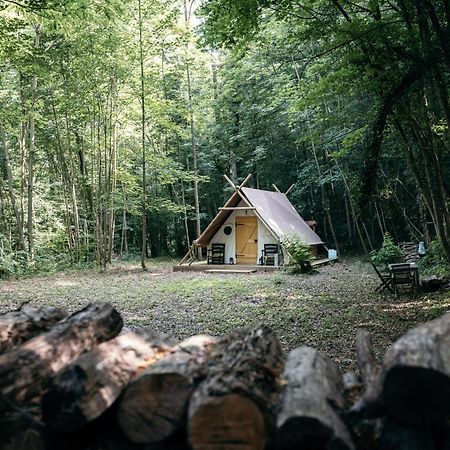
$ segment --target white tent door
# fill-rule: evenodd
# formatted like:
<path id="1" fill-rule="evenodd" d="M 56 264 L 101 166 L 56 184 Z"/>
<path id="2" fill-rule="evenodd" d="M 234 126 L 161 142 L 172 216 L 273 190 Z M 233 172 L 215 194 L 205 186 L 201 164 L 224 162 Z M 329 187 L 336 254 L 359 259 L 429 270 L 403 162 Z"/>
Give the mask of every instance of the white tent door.
<path id="1" fill-rule="evenodd" d="M 258 237 L 258 220 L 256 216 L 245 216 L 243 217 L 236 217 L 236 256 L 238 264 L 257 264 Z"/>

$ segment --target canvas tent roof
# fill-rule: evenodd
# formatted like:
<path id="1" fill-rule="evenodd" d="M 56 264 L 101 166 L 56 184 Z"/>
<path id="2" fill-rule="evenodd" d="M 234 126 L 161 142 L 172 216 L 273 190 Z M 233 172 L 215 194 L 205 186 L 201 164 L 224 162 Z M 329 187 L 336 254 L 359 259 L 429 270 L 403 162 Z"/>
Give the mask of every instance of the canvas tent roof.
<path id="1" fill-rule="evenodd" d="M 323 244 L 321 239 L 305 222 L 294 208 L 285 194 L 281 193 L 242 187 L 234 192 L 224 207 L 235 207 L 243 200 L 250 207 L 256 208 L 255 213 L 277 238 L 281 238 L 283 235 L 292 234 L 298 235 L 305 244 L 314 245 Z M 221 210 L 196 241 L 196 244 L 200 246 L 207 246 L 212 238 L 217 232 L 229 216 L 232 211 L 228 210 Z"/>

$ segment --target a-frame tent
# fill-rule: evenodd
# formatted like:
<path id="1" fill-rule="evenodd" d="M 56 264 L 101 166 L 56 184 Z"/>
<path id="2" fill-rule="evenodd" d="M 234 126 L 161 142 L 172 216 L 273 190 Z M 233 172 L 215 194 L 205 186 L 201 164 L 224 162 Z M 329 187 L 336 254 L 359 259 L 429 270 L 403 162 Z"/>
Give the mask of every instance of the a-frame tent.
<path id="1" fill-rule="evenodd" d="M 182 260 L 180 264 L 186 261 L 190 255 L 196 254 L 194 247 L 210 248 L 213 243 L 225 244 L 225 250 L 224 263 L 258 264 L 266 244 L 280 244 L 283 235 L 296 235 L 305 243 L 311 247 L 313 252 L 317 255 L 317 248 L 323 245 L 321 238 L 315 233 L 301 217 L 290 202 L 286 194 L 279 191 L 275 192 L 244 187 L 248 177 L 240 186 L 236 186 L 229 181 L 235 189 L 226 203 L 195 242 L 190 253 Z"/>

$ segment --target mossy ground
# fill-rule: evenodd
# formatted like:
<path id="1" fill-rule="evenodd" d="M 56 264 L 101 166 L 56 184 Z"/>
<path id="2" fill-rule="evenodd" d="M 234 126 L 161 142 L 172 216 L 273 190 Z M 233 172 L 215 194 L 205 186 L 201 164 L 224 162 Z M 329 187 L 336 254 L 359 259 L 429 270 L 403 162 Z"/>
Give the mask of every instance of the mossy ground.
<path id="1" fill-rule="evenodd" d="M 159 260 L 149 264 L 149 271 L 143 272 L 137 263 L 116 263 L 105 271 L 94 270 L 78 271 L 0 282 L 0 311 L 4 312 L 18 307 L 22 302 L 30 300 L 30 305 L 60 305 L 72 312 L 95 300 L 110 301 L 123 314 L 126 330 L 144 326 L 182 338 L 199 333 L 221 335 L 241 327 L 263 323 L 272 327 L 277 333 L 286 351 L 302 344 L 311 345 L 331 356 L 344 370 L 355 369 L 354 338 L 357 327 L 364 327 L 372 333 L 377 353 L 380 357 L 391 342 L 415 324 L 435 318 L 450 309 L 450 292 L 414 296 L 406 294 L 398 298 L 388 294 L 374 293 L 378 280 L 370 268 L 358 262 L 346 261 L 323 267 L 314 275 L 290 275 L 282 272 L 250 274 L 216 274 L 172 272 L 172 260 Z"/>

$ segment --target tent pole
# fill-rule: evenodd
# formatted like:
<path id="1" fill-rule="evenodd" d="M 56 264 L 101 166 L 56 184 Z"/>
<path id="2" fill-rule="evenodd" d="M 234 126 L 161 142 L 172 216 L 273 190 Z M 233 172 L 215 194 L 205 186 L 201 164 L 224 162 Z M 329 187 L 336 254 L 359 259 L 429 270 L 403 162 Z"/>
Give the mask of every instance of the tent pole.
<path id="1" fill-rule="evenodd" d="M 246 178 L 244 180 L 238 187 L 238 189 L 242 188 L 250 179 L 252 176 L 251 172 L 250 174 L 248 174 Z"/>
<path id="2" fill-rule="evenodd" d="M 232 186 L 234 190 L 238 189 L 237 187 L 229 177 L 225 174 L 223 174 L 224 179 Z"/>

